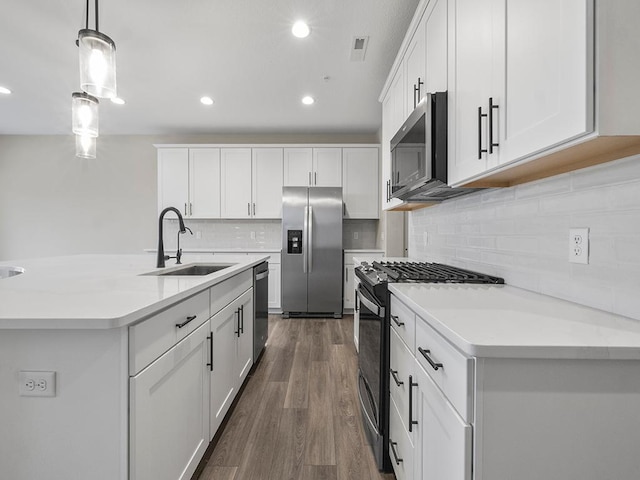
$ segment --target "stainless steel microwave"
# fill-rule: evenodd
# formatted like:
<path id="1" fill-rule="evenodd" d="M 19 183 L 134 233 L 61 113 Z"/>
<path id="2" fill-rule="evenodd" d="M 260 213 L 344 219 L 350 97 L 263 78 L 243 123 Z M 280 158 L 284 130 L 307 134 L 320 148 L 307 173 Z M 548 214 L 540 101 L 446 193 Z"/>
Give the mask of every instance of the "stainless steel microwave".
<path id="1" fill-rule="evenodd" d="M 389 196 L 407 201 L 439 200 L 452 197 L 454 193 L 447 185 L 447 92 L 437 92 L 432 94 L 427 94 L 410 115 L 391 141 L 391 165 L 392 169 Z"/>

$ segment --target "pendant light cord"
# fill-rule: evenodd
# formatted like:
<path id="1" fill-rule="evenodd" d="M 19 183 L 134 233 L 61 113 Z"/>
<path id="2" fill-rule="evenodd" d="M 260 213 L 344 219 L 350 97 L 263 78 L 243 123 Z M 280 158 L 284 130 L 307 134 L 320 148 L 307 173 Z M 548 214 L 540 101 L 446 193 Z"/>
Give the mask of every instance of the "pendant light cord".
<path id="1" fill-rule="evenodd" d="M 95 31 L 99 32 L 99 25 L 98 0 L 95 0 Z M 89 27 L 89 0 L 86 0 L 86 10 L 85 27 L 88 31 Z"/>

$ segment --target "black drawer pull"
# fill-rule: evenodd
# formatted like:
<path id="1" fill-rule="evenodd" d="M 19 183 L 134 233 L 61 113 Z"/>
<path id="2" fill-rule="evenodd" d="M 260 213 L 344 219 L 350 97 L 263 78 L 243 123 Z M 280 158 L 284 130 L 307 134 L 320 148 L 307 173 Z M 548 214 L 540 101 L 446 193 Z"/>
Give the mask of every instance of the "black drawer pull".
<path id="1" fill-rule="evenodd" d="M 244 334 L 244 305 L 242 305 L 238 308 L 240 308 L 240 324 L 239 331 L 240 329 L 240 334 Z"/>
<path id="2" fill-rule="evenodd" d="M 396 325 L 400 327 L 405 325 L 405 323 L 403 322 L 399 322 L 398 317 L 398 316 L 391 315 L 391 319 L 396 323 Z"/>
<path id="3" fill-rule="evenodd" d="M 237 308 L 234 314 L 234 318 L 237 313 L 237 321 L 238 329 L 233 333 L 239 338 L 241 334 L 240 323 L 241 319 L 240 318 L 240 308 Z"/>
<path id="4" fill-rule="evenodd" d="M 412 414 L 413 406 L 413 387 L 417 387 L 418 383 L 413 383 L 413 376 L 410 375 L 409 378 L 409 413 L 408 411 L 409 417 L 408 428 L 409 432 L 413 432 L 413 425 L 417 425 L 419 423 L 413 419 L 413 412 Z"/>
<path id="5" fill-rule="evenodd" d="M 209 340 L 210 356 L 209 363 L 205 364 L 209 367 L 210 371 L 213 371 L 213 333 L 210 334 L 212 335 L 207 336 L 208 342 Z"/>
<path id="6" fill-rule="evenodd" d="M 493 99 L 494 98 L 490 97 L 489 102 L 489 120 L 488 118 L 489 126 L 489 154 L 493 154 L 494 147 L 499 147 L 499 143 L 493 141 L 493 123 L 494 122 L 493 118 L 494 112 L 493 114 L 494 109 L 496 110 L 500 109 L 498 105 L 493 103 Z"/>
<path id="7" fill-rule="evenodd" d="M 397 370 L 390 369 L 390 372 L 397 386 L 399 387 L 404 384 L 404 382 L 399 380 L 398 375 L 397 376 L 398 372 Z"/>
<path id="8" fill-rule="evenodd" d="M 417 347 L 419 351 L 428 362 L 435 371 L 439 370 L 439 368 L 443 368 L 443 364 L 434 362 L 429 355 L 430 354 L 430 350 L 425 350 L 420 347 Z"/>
<path id="9" fill-rule="evenodd" d="M 177 324 L 176 325 L 177 328 L 182 328 L 192 321 L 196 318 L 197 318 L 197 315 L 192 315 L 194 316 L 188 316 L 184 322 Z"/>
<path id="10" fill-rule="evenodd" d="M 487 114 L 483 114 L 482 111 L 482 107 L 478 107 L 478 159 L 482 160 L 482 155 L 483 153 L 487 153 L 488 150 L 482 148 L 482 118 L 487 117 Z"/>
<path id="11" fill-rule="evenodd" d="M 398 445 L 397 442 L 393 442 L 390 438 L 390 445 L 394 459 L 394 460 L 398 466 L 402 461 L 403 463 L 403 459 L 398 457 L 395 447 L 396 446 Z"/>

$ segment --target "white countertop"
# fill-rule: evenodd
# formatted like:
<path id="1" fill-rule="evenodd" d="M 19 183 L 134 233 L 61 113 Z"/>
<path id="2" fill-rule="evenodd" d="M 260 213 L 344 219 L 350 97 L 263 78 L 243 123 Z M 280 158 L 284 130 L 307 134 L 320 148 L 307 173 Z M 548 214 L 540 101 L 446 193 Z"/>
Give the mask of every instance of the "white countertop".
<path id="1" fill-rule="evenodd" d="M 0 262 L 0 265 L 11 265 L 23 267 L 26 271 L 18 276 L 0 279 L 0 329 L 101 329 L 122 327 L 133 323 L 268 259 L 268 255 L 240 255 L 236 258 L 226 256 L 223 263 L 236 263 L 232 267 L 204 276 L 164 276 L 142 275 L 146 273 L 161 270 L 155 267 L 157 257 L 147 254 L 135 255 L 83 255 Z M 199 257 L 191 255 L 188 262 L 217 263 L 210 255 Z M 176 260 L 168 260 L 166 270 L 174 269 Z"/>
<path id="2" fill-rule="evenodd" d="M 194 248 L 182 247 L 183 253 L 200 253 L 204 254 L 221 253 L 236 253 L 240 254 L 261 253 L 281 253 L 281 248 L 255 248 L 251 249 L 245 248 Z M 153 253 L 157 252 L 157 248 L 148 248 L 143 250 L 148 253 Z M 175 247 L 172 249 L 168 249 L 169 253 L 176 249 Z"/>
<path id="3" fill-rule="evenodd" d="M 566 301 L 505 285 L 417 284 L 389 284 L 389 290 L 423 318 L 452 344 L 467 355 L 481 357 L 546 358 L 640 359 L 640 321 L 635 320 Z"/>

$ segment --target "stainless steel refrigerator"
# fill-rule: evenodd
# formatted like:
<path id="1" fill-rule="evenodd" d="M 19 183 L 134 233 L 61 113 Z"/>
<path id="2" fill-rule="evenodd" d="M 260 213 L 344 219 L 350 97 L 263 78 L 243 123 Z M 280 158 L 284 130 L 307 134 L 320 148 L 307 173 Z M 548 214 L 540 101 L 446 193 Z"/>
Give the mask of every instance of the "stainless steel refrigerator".
<path id="1" fill-rule="evenodd" d="M 282 238 L 283 243 L 281 264 L 282 272 L 282 308 L 284 316 L 333 316 L 339 319 L 342 315 L 343 285 L 342 219 L 343 212 L 342 189 L 338 187 L 283 187 Z"/>

